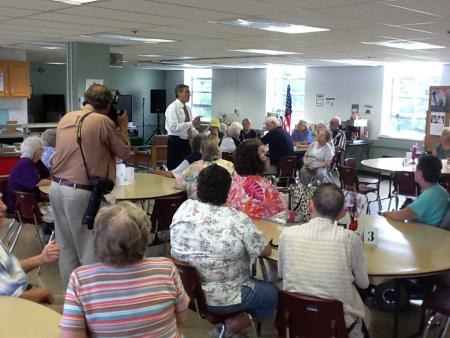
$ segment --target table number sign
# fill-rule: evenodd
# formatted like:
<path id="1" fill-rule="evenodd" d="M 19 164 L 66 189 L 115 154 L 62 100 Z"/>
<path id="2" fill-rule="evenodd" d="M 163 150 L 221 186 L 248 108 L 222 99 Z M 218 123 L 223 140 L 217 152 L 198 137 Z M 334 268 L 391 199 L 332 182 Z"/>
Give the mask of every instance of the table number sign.
<path id="1" fill-rule="evenodd" d="M 363 235 L 364 240 L 364 244 L 370 245 L 374 245 L 378 244 L 378 232 L 376 228 L 368 228 L 364 230 L 364 237 Z"/>

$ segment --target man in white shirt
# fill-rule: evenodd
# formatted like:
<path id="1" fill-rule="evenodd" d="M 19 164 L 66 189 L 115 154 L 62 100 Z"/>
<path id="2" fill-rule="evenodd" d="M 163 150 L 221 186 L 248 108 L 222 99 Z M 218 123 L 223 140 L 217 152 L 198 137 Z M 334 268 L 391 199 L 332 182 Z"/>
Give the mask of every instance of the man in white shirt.
<path id="1" fill-rule="evenodd" d="M 180 84 L 175 87 L 176 100 L 171 103 L 167 108 L 165 114 L 165 128 L 169 134 L 168 141 L 167 166 L 169 170 L 175 169 L 184 159 L 188 155 L 191 153 L 190 141 L 194 135 L 199 132 L 195 129 L 199 126 L 200 120 L 200 115 L 193 119 L 190 107 L 186 105 L 190 98 L 190 91 L 188 85 Z"/>
<path id="2" fill-rule="evenodd" d="M 356 288 L 367 288 L 369 284 L 367 269 L 367 263 L 363 251 L 363 243 L 356 233 L 336 225 L 336 220 L 340 219 L 345 215 L 344 196 L 342 192 L 335 184 L 325 183 L 317 188 L 308 204 L 312 217 L 309 223 L 289 227 L 284 229 L 280 237 L 278 266 L 279 274 L 283 279 L 283 290 L 301 293 L 323 298 L 339 300 L 343 303 L 345 322 L 351 338 L 364 338 L 363 327 L 363 322 L 365 310 L 362 300 Z"/>

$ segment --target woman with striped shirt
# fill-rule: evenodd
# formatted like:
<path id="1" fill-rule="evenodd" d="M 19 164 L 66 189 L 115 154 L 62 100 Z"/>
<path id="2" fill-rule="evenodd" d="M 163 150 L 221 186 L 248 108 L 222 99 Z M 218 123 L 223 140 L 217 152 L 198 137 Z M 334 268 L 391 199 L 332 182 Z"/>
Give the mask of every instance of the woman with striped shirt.
<path id="1" fill-rule="evenodd" d="M 81 266 L 72 272 L 66 293 L 63 317 L 61 322 L 62 336 L 74 338 L 91 336 L 96 337 L 142 337 L 175 338 L 182 337 L 176 325 L 186 321 L 189 298 L 185 292 L 177 270 L 172 261 L 166 258 L 145 258 L 144 256 L 149 240 L 150 222 L 144 211 L 130 202 L 122 202 L 115 205 L 103 208 L 99 212 L 96 218 L 94 228 L 94 247 L 99 263 Z"/>

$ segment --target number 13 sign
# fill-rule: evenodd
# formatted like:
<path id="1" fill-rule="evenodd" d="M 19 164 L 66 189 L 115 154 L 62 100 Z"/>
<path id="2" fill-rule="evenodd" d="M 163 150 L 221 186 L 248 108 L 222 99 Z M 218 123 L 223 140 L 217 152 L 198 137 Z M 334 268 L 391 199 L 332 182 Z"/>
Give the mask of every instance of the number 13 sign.
<path id="1" fill-rule="evenodd" d="M 373 228 L 368 228 L 364 230 L 364 244 L 373 245 L 377 244 L 378 242 L 378 233 L 377 229 Z"/>

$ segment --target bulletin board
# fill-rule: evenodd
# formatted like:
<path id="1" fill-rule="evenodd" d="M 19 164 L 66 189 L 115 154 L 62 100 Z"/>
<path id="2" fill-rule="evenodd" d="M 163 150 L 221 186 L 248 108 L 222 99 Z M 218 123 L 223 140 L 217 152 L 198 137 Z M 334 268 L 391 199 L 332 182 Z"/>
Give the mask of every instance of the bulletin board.
<path id="1" fill-rule="evenodd" d="M 440 142 L 440 137 L 443 127 L 448 127 L 450 120 L 450 86 L 430 86 L 429 93 L 429 106 L 426 118 L 425 150 L 431 152 L 434 145 Z"/>

